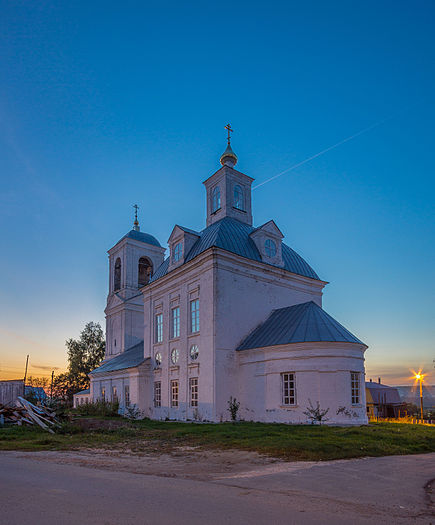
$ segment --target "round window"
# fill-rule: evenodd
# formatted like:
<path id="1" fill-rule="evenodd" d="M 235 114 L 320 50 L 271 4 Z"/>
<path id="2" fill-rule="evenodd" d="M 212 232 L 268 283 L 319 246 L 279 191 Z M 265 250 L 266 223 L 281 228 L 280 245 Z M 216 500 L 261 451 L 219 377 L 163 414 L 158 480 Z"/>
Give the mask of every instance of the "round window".
<path id="1" fill-rule="evenodd" d="M 271 258 L 276 256 L 276 245 L 274 241 L 270 239 L 267 239 L 265 242 L 265 251 L 267 256 Z"/>
<path id="2" fill-rule="evenodd" d="M 179 350 L 177 349 L 173 349 L 171 353 L 171 360 L 173 364 L 176 364 L 178 362 L 179 356 Z"/>
<path id="3" fill-rule="evenodd" d="M 155 355 L 155 362 L 157 366 L 160 366 L 162 362 L 162 356 L 160 352 L 157 352 Z"/>
<path id="4" fill-rule="evenodd" d="M 199 352 L 198 346 L 195 344 L 191 346 L 190 351 L 190 356 L 192 360 L 196 360 L 198 358 Z"/>

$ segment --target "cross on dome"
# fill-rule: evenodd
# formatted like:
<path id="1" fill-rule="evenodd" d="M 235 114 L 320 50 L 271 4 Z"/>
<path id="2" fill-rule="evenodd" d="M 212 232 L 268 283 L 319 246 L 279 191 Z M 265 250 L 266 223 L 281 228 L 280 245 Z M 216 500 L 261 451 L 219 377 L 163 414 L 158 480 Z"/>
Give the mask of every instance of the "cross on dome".
<path id="1" fill-rule="evenodd" d="M 140 229 L 137 214 L 139 207 L 137 204 L 135 204 L 132 206 L 135 210 L 135 218 L 134 223 L 133 230 L 138 231 L 140 231 Z"/>
<path id="2" fill-rule="evenodd" d="M 231 135 L 230 135 L 233 131 L 229 122 L 224 128 L 226 129 L 228 134 L 227 139 L 227 147 L 226 149 L 220 158 L 220 163 L 224 166 L 234 167 L 237 163 L 238 159 L 236 155 L 233 151 L 230 144 L 231 140 Z"/>

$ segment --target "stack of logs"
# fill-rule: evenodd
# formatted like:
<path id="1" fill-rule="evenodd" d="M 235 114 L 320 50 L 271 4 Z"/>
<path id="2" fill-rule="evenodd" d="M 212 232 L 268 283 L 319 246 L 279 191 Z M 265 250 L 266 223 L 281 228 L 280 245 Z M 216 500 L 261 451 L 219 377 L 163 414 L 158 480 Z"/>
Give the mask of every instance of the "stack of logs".
<path id="1" fill-rule="evenodd" d="M 17 406 L 3 405 L 0 404 L 0 425 L 6 424 L 25 425 L 37 425 L 51 433 L 54 433 L 52 427 L 60 426 L 59 422 L 56 418 L 55 412 L 45 407 L 36 406 L 21 397 L 18 397 Z"/>

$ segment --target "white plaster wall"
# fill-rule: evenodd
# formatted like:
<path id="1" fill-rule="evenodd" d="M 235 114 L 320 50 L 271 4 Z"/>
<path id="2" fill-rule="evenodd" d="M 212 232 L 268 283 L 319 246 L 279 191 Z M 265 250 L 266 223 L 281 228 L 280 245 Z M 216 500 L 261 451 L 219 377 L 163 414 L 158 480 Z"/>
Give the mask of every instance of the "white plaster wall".
<path id="1" fill-rule="evenodd" d="M 217 254 L 216 283 L 215 339 L 216 351 L 216 405 L 215 420 L 229 419 L 228 402 L 230 396 L 237 397 L 239 383 L 243 380 L 239 377 L 235 349 L 247 335 L 268 317 L 272 310 L 312 300 L 321 307 L 322 300 L 322 289 L 326 283 L 294 275 L 284 270 L 246 260 L 218 249 Z"/>
<path id="2" fill-rule="evenodd" d="M 209 252 L 200 256 L 192 263 L 174 271 L 143 289 L 144 297 L 144 347 L 145 357 L 152 357 L 152 379 L 149 384 L 148 394 L 145 398 L 145 409 L 155 419 L 178 419 L 182 420 L 198 418 L 211 421 L 214 416 L 213 410 L 214 402 L 214 343 L 213 286 L 213 255 Z M 198 297 L 200 304 L 200 332 L 194 334 L 190 334 L 190 301 Z M 180 306 L 180 337 L 171 340 L 170 333 L 171 310 L 174 306 Z M 189 377 L 197 377 L 199 385 L 199 405 L 197 409 L 190 408 Z M 159 344 L 154 342 L 154 315 L 163 312 L 163 342 Z M 179 380 L 179 408 L 171 408 L 170 380 Z M 161 381 L 162 405 L 159 409 L 153 406 L 153 381 Z M 190 348 L 193 343 L 199 346 L 199 358 L 193 362 L 190 357 Z M 179 349 L 179 361 L 175 366 L 171 361 L 171 353 L 174 348 Z M 154 356 L 156 352 L 161 352 L 163 361 L 160 367 L 155 366 Z"/>
<path id="3" fill-rule="evenodd" d="M 341 343 L 303 343 L 262 349 L 239 351 L 237 357 L 239 368 L 238 397 L 240 401 L 240 417 L 247 420 L 290 423 L 308 423 L 308 418 L 303 413 L 311 401 L 314 407 L 318 400 L 322 409 L 329 408 L 327 424 L 367 424 L 365 389 L 364 360 L 364 345 Z M 294 372 L 296 383 L 296 406 L 282 406 L 281 376 L 285 372 Z M 351 405 L 351 372 L 360 372 L 360 404 Z M 336 413 L 339 407 L 344 407 L 350 415 Z"/>

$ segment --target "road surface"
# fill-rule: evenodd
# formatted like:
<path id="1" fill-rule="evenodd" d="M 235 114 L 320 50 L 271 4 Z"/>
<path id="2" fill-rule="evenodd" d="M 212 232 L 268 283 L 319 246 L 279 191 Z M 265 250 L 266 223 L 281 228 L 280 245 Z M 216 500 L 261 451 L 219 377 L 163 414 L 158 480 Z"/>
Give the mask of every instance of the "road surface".
<path id="1" fill-rule="evenodd" d="M 374 458 L 329 462 L 313 462 L 277 463 L 261 466 L 243 472 L 210 474 L 203 480 L 171 476 L 171 472 L 159 475 L 123 471 L 112 465 L 97 464 L 85 466 L 74 463 L 72 455 L 13 452 L 0 452 L 0 525 L 161 525 L 172 524 L 224 525 L 357 524 L 435 524 L 435 519 L 430 482 L 435 478 L 435 454 Z M 137 460 L 146 463 L 146 457 Z"/>

